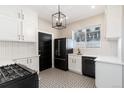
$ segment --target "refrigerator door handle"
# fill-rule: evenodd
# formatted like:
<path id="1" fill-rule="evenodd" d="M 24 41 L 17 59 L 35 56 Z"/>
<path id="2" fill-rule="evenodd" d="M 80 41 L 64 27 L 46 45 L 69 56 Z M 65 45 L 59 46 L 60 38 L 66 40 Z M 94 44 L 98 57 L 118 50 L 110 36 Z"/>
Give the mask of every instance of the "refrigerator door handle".
<path id="1" fill-rule="evenodd" d="M 55 55 L 58 56 L 58 50 L 55 50 Z"/>
<path id="2" fill-rule="evenodd" d="M 60 40 L 58 40 L 58 56 L 60 56 Z"/>
<path id="3" fill-rule="evenodd" d="M 67 59 L 58 58 L 54 58 L 56 59 L 65 61 Z"/>

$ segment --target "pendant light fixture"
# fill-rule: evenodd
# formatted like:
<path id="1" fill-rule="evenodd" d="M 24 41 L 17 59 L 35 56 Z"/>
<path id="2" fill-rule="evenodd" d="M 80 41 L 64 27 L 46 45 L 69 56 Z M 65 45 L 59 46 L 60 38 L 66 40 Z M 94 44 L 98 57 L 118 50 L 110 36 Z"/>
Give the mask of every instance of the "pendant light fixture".
<path id="1" fill-rule="evenodd" d="M 52 15 L 52 28 L 59 29 L 57 30 L 61 30 L 65 28 L 66 28 L 66 15 L 61 12 L 60 11 L 60 5 L 58 5 L 58 12 L 53 14 Z"/>

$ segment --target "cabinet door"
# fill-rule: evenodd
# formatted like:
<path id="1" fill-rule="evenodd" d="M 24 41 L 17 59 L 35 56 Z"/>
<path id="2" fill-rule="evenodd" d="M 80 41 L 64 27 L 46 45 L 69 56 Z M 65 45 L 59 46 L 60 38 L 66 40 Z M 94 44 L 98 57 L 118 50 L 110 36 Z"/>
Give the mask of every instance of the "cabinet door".
<path id="1" fill-rule="evenodd" d="M 107 28 L 106 37 L 110 39 L 116 39 L 120 37 L 121 36 L 121 32 L 122 24 L 121 26 L 122 22 L 122 6 L 107 6 L 106 10 L 106 14 L 105 12 L 106 16 Z"/>
<path id="2" fill-rule="evenodd" d="M 34 25 L 35 25 L 35 24 L 27 22 L 23 22 L 23 29 L 22 40 L 28 42 L 35 42 L 35 35 L 36 29 Z"/>
<path id="3" fill-rule="evenodd" d="M 75 64 L 76 62 L 75 68 L 76 72 L 77 72 L 81 74 L 82 74 L 82 63 L 81 65 L 82 61 L 81 63 L 81 57 L 80 56 L 76 56 L 75 59 Z"/>
<path id="4" fill-rule="evenodd" d="M 74 60 L 73 56 L 70 56 L 69 54 L 68 59 L 68 64 L 69 70 L 73 70 L 74 68 L 74 62 L 73 64 Z"/>
<path id="5" fill-rule="evenodd" d="M 19 17 L 19 8 L 18 10 L 17 6 L 15 6 L 3 5 L 4 6 L 0 6 L 0 15 L 2 15 L 16 19 L 20 18 Z"/>
<path id="6" fill-rule="evenodd" d="M 19 39 L 18 33 L 20 28 L 19 26 L 19 22 L 18 18 L 19 18 L 18 8 L 13 6 L 0 6 L 0 40 L 5 40 L 14 41 L 18 41 Z"/>
<path id="7" fill-rule="evenodd" d="M 38 20 L 37 22 L 37 17 L 36 13 L 32 12 L 31 10 L 27 9 L 24 8 L 22 14 L 23 25 L 22 28 L 23 28 L 22 33 L 22 41 L 24 38 L 24 41 L 35 42 L 35 33 L 37 28 L 37 24 Z"/>
<path id="8" fill-rule="evenodd" d="M 19 27 L 19 21 L 16 19 L 2 15 L 0 15 L 0 26 L 1 24 L 0 29 L 0 40 L 5 40 L 14 41 L 18 41 L 19 39 L 18 35 Z"/>
<path id="9" fill-rule="evenodd" d="M 95 63 L 96 67 L 95 70 L 96 72 L 95 77 L 96 75 L 95 84 L 98 88 L 122 88 L 122 84 L 123 85 L 122 83 L 123 78 L 122 74 L 123 76 L 122 71 L 123 73 L 122 69 L 122 65 L 112 64 L 108 64 L 108 61 L 107 63 L 101 62 L 97 62 Z"/>

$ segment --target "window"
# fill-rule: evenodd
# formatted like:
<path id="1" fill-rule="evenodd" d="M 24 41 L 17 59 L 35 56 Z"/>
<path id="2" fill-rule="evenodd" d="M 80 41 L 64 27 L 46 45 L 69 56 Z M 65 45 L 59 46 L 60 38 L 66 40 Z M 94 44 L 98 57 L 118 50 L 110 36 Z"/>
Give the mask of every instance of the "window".
<path id="1" fill-rule="evenodd" d="M 82 29 L 75 31 L 73 37 L 74 35 L 75 45 L 76 46 L 80 47 L 79 46 L 81 47 L 94 48 L 99 48 L 100 46 L 100 25 L 96 25 L 94 26 L 90 26 L 83 29 Z"/>
<path id="2" fill-rule="evenodd" d="M 83 30 L 79 30 L 75 33 L 73 34 L 75 34 L 74 37 L 76 42 L 84 42 L 85 40 L 85 32 L 81 31 Z"/>
<path id="3" fill-rule="evenodd" d="M 86 36 L 85 37 L 86 33 L 84 32 L 87 32 L 83 30 L 85 29 L 80 29 L 76 31 L 75 31 L 72 37 L 73 37 L 73 38 L 75 42 L 74 43 L 74 47 L 79 47 L 77 48 L 81 47 L 79 48 L 83 47 L 84 48 L 85 46 Z"/>

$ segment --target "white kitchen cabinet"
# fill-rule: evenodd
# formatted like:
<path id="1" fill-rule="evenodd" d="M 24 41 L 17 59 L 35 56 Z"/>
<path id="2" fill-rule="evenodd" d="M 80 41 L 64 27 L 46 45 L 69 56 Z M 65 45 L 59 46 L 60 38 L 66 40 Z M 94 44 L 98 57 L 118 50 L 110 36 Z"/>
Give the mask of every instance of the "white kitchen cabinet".
<path id="1" fill-rule="evenodd" d="M 14 62 L 17 63 L 21 64 L 29 68 L 38 72 L 39 74 L 39 57 L 37 56 L 33 57 L 31 57 L 23 58 L 15 59 Z"/>
<path id="2" fill-rule="evenodd" d="M 37 28 L 37 21 L 38 23 L 37 18 L 37 14 L 31 10 L 26 8 L 23 8 L 22 13 L 22 23 L 23 27 L 22 32 L 22 38 L 24 41 L 35 42 L 35 38 L 36 34 L 35 35 Z"/>
<path id="3" fill-rule="evenodd" d="M 82 74 L 82 61 L 81 58 L 82 60 L 81 56 L 76 55 L 78 56 L 72 55 L 68 55 L 68 64 L 69 70 L 77 73 Z"/>
<path id="4" fill-rule="evenodd" d="M 28 42 L 35 42 L 35 36 L 36 30 L 35 26 L 34 28 L 35 24 L 26 22 L 24 23 L 23 24 L 23 29 L 22 40 Z"/>
<path id="5" fill-rule="evenodd" d="M 33 57 L 26 59 L 28 60 L 27 64 L 28 62 L 28 67 L 38 72 L 39 72 L 39 64 L 38 57 Z"/>
<path id="6" fill-rule="evenodd" d="M 4 6 L 0 6 L 0 15 L 4 15 L 4 16 L 16 19 L 18 19 L 19 15 L 19 8 L 18 10 L 17 6 L 3 5 Z"/>
<path id="7" fill-rule="evenodd" d="M 14 6 L 0 6 L 0 33 L 1 33 L 0 36 L 0 40 L 11 41 L 29 42 L 35 42 L 35 35 L 36 37 L 35 33 L 38 27 L 37 28 L 38 24 L 38 18 L 37 13 L 36 13 L 31 10 L 27 8 L 20 7 Z"/>
<path id="8" fill-rule="evenodd" d="M 109 5 L 111 6 L 107 6 L 105 11 L 106 19 L 106 29 L 107 27 L 106 31 L 107 29 L 106 34 L 106 38 L 111 39 L 117 39 L 121 36 L 122 24 L 122 6 L 116 5 Z"/>
<path id="9" fill-rule="evenodd" d="M 95 74 L 96 72 L 95 76 L 96 80 L 95 78 L 95 83 L 96 87 L 101 88 L 122 88 L 122 65 L 120 64 L 115 64 L 107 62 L 104 62 L 96 61 L 95 66 Z"/>
<path id="10" fill-rule="evenodd" d="M 0 40 L 16 41 L 18 41 L 20 37 L 19 36 L 18 34 L 20 27 L 19 25 L 20 23 L 18 19 L 18 9 L 12 6 L 0 6 Z"/>
<path id="11" fill-rule="evenodd" d="M 82 64 L 81 56 L 76 56 L 75 59 L 75 64 L 76 62 L 75 69 L 75 70 L 81 74 L 82 74 L 82 66 L 81 62 Z"/>
<path id="12" fill-rule="evenodd" d="M 75 69 L 75 66 L 73 65 L 75 65 L 73 56 L 71 55 L 69 55 L 68 58 L 68 66 L 69 70 L 71 70 Z"/>
<path id="13" fill-rule="evenodd" d="M 19 34 L 18 36 L 19 28 L 19 21 L 16 19 L 9 17 L 8 16 L 0 15 L 0 40 L 4 40 L 13 41 L 18 41 L 19 39 Z"/>

